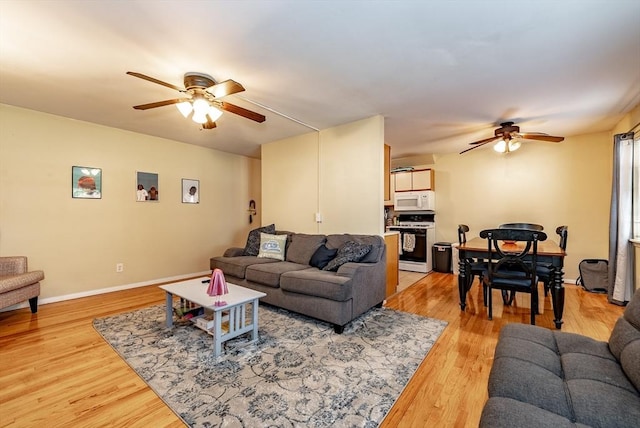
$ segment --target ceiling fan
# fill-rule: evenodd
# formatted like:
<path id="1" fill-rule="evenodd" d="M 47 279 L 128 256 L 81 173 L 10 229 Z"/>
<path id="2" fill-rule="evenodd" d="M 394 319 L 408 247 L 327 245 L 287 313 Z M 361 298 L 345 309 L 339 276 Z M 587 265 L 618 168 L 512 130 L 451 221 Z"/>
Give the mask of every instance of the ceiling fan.
<path id="1" fill-rule="evenodd" d="M 172 99 L 134 106 L 133 109 L 143 110 L 175 104 L 185 118 L 192 114 L 192 120 L 201 124 L 203 129 L 212 129 L 216 127 L 215 121 L 221 116 L 222 110 L 230 112 L 260 123 L 266 120 L 265 116 L 230 103 L 220 100 L 226 96 L 246 90 L 241 84 L 230 79 L 219 83 L 207 74 L 195 72 L 189 72 L 184 75 L 184 89 L 140 73 L 128 71 L 126 74 L 173 89 L 189 97 Z"/>
<path id="2" fill-rule="evenodd" d="M 505 122 L 500 124 L 500 128 L 497 128 L 494 132 L 494 137 L 489 138 L 470 143 L 471 147 L 459 153 L 461 154 L 495 141 L 499 142 L 494 146 L 494 150 L 504 153 L 515 151 L 520 147 L 520 139 L 531 140 L 535 140 L 551 142 L 560 142 L 564 140 L 564 137 L 552 136 L 544 133 L 532 132 L 520 132 L 519 126 L 514 125 L 514 122 Z"/>

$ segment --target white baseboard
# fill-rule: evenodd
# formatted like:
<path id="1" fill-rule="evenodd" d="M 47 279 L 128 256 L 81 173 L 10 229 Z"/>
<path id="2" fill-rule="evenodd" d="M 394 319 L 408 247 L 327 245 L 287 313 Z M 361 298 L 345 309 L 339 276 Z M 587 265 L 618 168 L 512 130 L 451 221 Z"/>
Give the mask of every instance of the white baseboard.
<path id="1" fill-rule="evenodd" d="M 208 271 L 199 272 L 171 277 L 161 278 L 152 280 L 106 288 L 91 290 L 84 292 L 70 294 L 66 295 L 44 298 L 38 300 L 38 306 L 58 302 L 70 300 L 97 295 L 120 291 L 130 289 L 168 282 L 176 281 L 197 276 L 210 276 L 212 271 L 208 270 Z M 27 301 L 1 309 L 0 312 L 2 312 L 29 307 L 28 301 Z"/>

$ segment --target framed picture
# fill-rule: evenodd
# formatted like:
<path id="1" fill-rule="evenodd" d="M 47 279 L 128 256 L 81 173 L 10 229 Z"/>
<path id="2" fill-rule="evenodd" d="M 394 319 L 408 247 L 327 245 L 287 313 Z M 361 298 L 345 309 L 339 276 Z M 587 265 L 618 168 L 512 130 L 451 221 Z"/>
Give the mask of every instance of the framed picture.
<path id="1" fill-rule="evenodd" d="M 72 198 L 101 199 L 102 181 L 102 172 L 100 168 L 77 166 L 72 166 Z"/>
<path id="2" fill-rule="evenodd" d="M 158 173 L 141 172 L 137 172 L 136 177 L 136 202 L 159 201 Z"/>
<path id="3" fill-rule="evenodd" d="M 186 203 L 199 204 L 199 180 L 186 179 L 182 179 L 182 202 Z"/>

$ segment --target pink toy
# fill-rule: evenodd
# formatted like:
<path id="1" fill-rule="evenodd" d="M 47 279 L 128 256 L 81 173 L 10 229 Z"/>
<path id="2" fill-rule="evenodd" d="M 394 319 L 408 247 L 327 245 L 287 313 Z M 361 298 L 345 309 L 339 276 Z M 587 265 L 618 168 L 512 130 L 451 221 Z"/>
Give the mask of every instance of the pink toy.
<path id="1" fill-rule="evenodd" d="M 213 306 L 224 306 L 227 304 L 226 301 L 221 300 L 221 296 L 229 293 L 226 281 L 223 274 L 222 270 L 216 268 L 212 273 L 212 276 L 207 290 L 207 294 L 211 296 L 215 296 L 216 299 Z"/>

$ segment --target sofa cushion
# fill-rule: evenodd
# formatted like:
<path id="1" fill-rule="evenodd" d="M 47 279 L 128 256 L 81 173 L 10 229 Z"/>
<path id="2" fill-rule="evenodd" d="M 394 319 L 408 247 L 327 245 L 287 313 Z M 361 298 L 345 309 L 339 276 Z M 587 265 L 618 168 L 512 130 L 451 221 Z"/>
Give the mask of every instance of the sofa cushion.
<path id="1" fill-rule="evenodd" d="M 287 251 L 286 260 L 295 263 L 308 265 L 312 256 L 320 246 L 324 244 L 326 240 L 325 235 L 296 234 L 292 234 L 291 238 L 291 242 Z"/>
<path id="2" fill-rule="evenodd" d="M 571 428 L 586 427 L 585 425 L 575 424 L 566 418 L 540 408 L 528 403 L 504 397 L 491 397 L 484 406 L 479 425 L 480 428 L 502 428 L 525 427 L 540 427 Z"/>
<path id="3" fill-rule="evenodd" d="M 640 350 L 640 293 L 636 292 L 627 306 L 622 317 L 617 320 L 609 340 L 609 348 L 611 352 L 620 362 L 625 373 L 633 383 L 636 389 L 640 389 L 640 353 L 636 351 Z"/>
<path id="4" fill-rule="evenodd" d="M 538 407 L 570 419 L 574 416 L 565 390 L 565 383 L 561 377 L 541 365 L 528 361 L 524 361 L 518 357 L 505 356 L 495 359 L 489 376 L 489 397 L 504 397 L 526 402 Z"/>
<path id="5" fill-rule="evenodd" d="M 246 270 L 246 280 L 276 288 L 280 285 L 280 283 L 282 274 L 288 272 L 301 270 L 310 268 L 309 266 L 283 261 L 278 261 L 275 263 L 249 265 Z"/>
<path id="6" fill-rule="evenodd" d="M 637 427 L 640 420 L 640 399 L 637 392 L 631 392 L 603 382 L 585 379 L 567 380 L 567 390 L 571 400 L 576 422 L 595 427 Z"/>
<path id="7" fill-rule="evenodd" d="M 338 249 L 345 243 L 348 241 L 353 241 L 361 244 L 372 245 L 371 251 L 360 261 L 364 263 L 375 263 L 380 261 L 385 245 L 383 238 L 376 235 L 363 235 L 341 234 L 334 234 L 332 235 L 328 235 L 326 244 L 327 248 L 333 248 Z"/>
<path id="8" fill-rule="evenodd" d="M 286 245 L 287 237 L 286 235 L 275 235 L 263 233 L 260 233 L 260 246 L 258 256 L 260 258 L 271 258 L 279 260 L 284 261 L 285 257 L 285 249 Z"/>
<path id="9" fill-rule="evenodd" d="M 308 269 L 285 273 L 281 275 L 280 286 L 283 291 L 303 294 L 325 298 L 330 300 L 341 301 L 349 300 L 352 296 L 352 283 L 350 277 L 337 275 L 336 273 L 324 271 L 314 268 L 308 268 Z"/>
<path id="10" fill-rule="evenodd" d="M 215 257 L 210 260 L 210 267 L 212 270 L 217 268 L 221 269 L 226 276 L 232 276 L 240 279 L 244 279 L 246 274 L 246 270 L 248 266 L 260 264 L 277 263 L 279 260 L 266 258 L 259 258 L 256 256 L 249 256 L 227 257 L 221 256 L 223 257 Z"/>
<path id="11" fill-rule="evenodd" d="M 625 348 L 621 354 L 620 361 L 622 367 L 626 375 L 638 390 L 640 390 L 640 340 L 637 340 L 625 347 Z"/>
<path id="12" fill-rule="evenodd" d="M 275 234 L 275 223 L 270 225 L 254 229 L 249 232 L 246 243 L 244 253 L 245 256 L 257 256 L 259 252 L 260 242 L 260 233 Z"/>
<path id="13" fill-rule="evenodd" d="M 640 420 L 640 395 L 611 352 L 607 343 L 584 336 L 522 324 L 507 324 L 501 331 L 489 380 L 489 401 L 483 414 L 480 426 L 547 426 L 540 421 L 553 421 L 560 416 L 576 424 L 597 427 L 620 426 L 633 426 L 635 421 Z M 637 367 L 640 348 L 632 351 L 633 343 L 624 347 L 623 356 L 629 348 L 632 360 L 628 365 Z M 497 411 L 506 403 L 514 406 L 515 411 L 501 414 Z M 529 417 L 538 422 L 533 424 L 526 423 Z M 522 416 L 519 408 L 531 414 Z M 552 426 L 565 426 L 559 422 L 553 422 Z M 513 405 L 513 400 L 523 403 Z"/>
<path id="14" fill-rule="evenodd" d="M 316 251 L 311 258 L 309 264 L 313 267 L 315 267 L 319 269 L 323 269 L 330 261 L 334 259 L 337 253 L 338 249 L 328 249 L 325 245 L 321 245 Z"/>
<path id="15" fill-rule="evenodd" d="M 346 241 L 337 251 L 336 257 L 327 264 L 322 270 L 331 271 L 337 271 L 339 267 L 348 262 L 359 262 L 371 251 L 372 245 L 358 243 L 354 241 Z"/>

